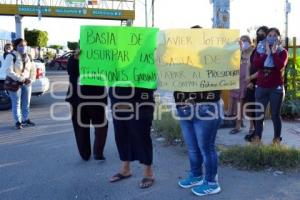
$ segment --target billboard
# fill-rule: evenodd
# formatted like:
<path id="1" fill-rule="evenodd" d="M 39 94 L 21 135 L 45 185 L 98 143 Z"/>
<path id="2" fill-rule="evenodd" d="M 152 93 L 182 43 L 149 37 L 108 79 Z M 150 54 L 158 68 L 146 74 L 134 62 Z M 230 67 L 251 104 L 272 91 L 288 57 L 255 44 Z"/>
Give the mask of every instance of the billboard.
<path id="1" fill-rule="evenodd" d="M 131 10 L 126 10 L 104 9 L 91 8 L 75 7 L 65 7 L 45 6 L 23 5 L 0 4 L 0 15 L 10 15 L 33 16 L 38 16 L 40 10 L 42 16 L 47 17 L 51 17 L 74 18 L 98 19 L 116 20 L 135 20 L 135 11 Z M 78 2 L 82 0 L 65 0 L 67 1 Z"/>

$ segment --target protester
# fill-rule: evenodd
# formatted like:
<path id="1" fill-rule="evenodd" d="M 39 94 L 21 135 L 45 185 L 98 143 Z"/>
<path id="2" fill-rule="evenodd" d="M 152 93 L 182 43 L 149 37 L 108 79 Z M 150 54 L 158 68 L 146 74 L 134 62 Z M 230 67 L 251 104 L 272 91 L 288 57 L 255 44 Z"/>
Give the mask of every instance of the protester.
<path id="1" fill-rule="evenodd" d="M 15 40 L 13 44 L 15 50 L 7 53 L 3 66 L 6 70 L 7 78 L 10 84 L 14 82 L 18 84 L 18 86 L 15 91 L 11 90 L 9 92 L 12 104 L 12 111 L 15 122 L 16 129 L 21 129 L 25 126 L 32 126 L 36 125 L 29 119 L 30 108 L 30 104 L 32 87 L 32 82 L 35 81 L 36 71 L 33 63 L 30 57 L 27 53 L 27 41 L 21 38 Z"/>
<path id="2" fill-rule="evenodd" d="M 285 93 L 284 86 L 284 69 L 287 63 L 288 59 L 288 53 L 282 46 L 280 40 L 280 31 L 276 28 L 270 28 L 267 33 L 267 37 L 266 40 L 261 42 L 262 45 L 258 44 L 257 50 L 254 56 L 254 66 L 258 69 L 257 86 L 255 94 L 256 102 L 263 105 L 263 112 L 257 111 L 257 118 L 260 117 L 256 122 L 255 138 L 254 139 L 255 142 L 260 142 L 262 137 L 264 116 L 268 103 L 270 102 L 271 113 L 274 129 L 274 133 L 273 144 L 278 144 L 282 141 L 281 132 L 282 127 L 280 114 L 281 108 Z"/>
<path id="3" fill-rule="evenodd" d="M 246 35 L 242 36 L 241 35 L 240 42 L 241 55 L 240 74 L 240 79 L 239 83 L 240 85 L 239 89 L 231 90 L 230 93 L 231 101 L 232 105 L 235 109 L 235 112 L 237 119 L 236 118 L 235 128 L 230 131 L 230 134 L 236 134 L 240 132 L 241 130 L 242 122 L 243 118 L 244 110 L 243 111 L 245 97 L 247 88 L 247 82 L 246 82 L 248 74 L 248 71 L 250 67 L 250 57 L 253 50 L 250 37 Z"/>
<path id="4" fill-rule="evenodd" d="M 267 34 L 268 28 L 267 26 L 262 26 L 257 29 L 256 34 L 256 46 L 251 55 L 250 60 L 250 64 L 249 75 L 246 80 L 247 86 L 246 94 L 245 99 L 245 103 L 249 104 L 244 108 L 251 111 L 247 113 L 247 115 L 250 119 L 250 124 L 249 133 L 245 136 L 245 140 L 249 142 L 251 142 L 251 141 L 255 135 L 255 89 L 257 77 L 258 73 L 256 68 L 253 63 L 254 56 L 257 50 L 258 45 L 261 41 L 265 40 Z"/>
<path id="5" fill-rule="evenodd" d="M 106 117 L 107 93 L 106 88 L 101 86 L 84 86 L 86 85 L 78 86 L 79 76 L 79 49 L 68 59 L 67 69 L 69 76 L 69 80 L 70 84 L 68 89 L 66 101 L 70 103 L 72 110 L 72 122 L 78 149 L 81 156 L 83 160 L 88 161 L 91 155 L 90 127 L 90 122 L 94 127 L 94 132 L 95 136 L 93 148 L 93 155 L 95 160 L 105 160 L 103 153 L 106 141 L 107 135 L 108 123 Z"/>
<path id="6" fill-rule="evenodd" d="M 137 88 L 133 87 L 111 87 L 109 93 L 111 102 L 116 145 L 118 150 L 120 159 L 122 162 L 121 171 L 110 178 L 110 182 L 116 182 L 131 177 L 130 161 L 139 161 L 144 167 L 144 176 L 141 181 L 139 187 L 143 189 L 151 187 L 155 181 L 152 167 L 153 161 L 153 149 L 151 135 L 151 127 L 153 118 L 154 106 L 154 90 L 150 89 Z"/>
<path id="7" fill-rule="evenodd" d="M 176 103 L 177 111 L 180 120 L 180 124 L 183 136 L 188 149 L 188 152 L 190 164 L 190 172 L 188 176 L 178 182 L 179 186 L 183 188 L 192 188 L 193 186 L 192 192 L 196 195 L 200 196 L 219 193 L 221 189 L 219 185 L 217 177 L 218 159 L 217 153 L 215 147 L 215 142 L 217 131 L 221 123 L 221 115 L 223 112 L 220 96 L 220 91 L 194 92 L 185 92 L 175 91 L 173 95 Z M 205 170 L 205 175 L 203 172 L 203 163 Z"/>
<path id="8" fill-rule="evenodd" d="M 13 44 L 12 43 L 8 43 L 4 45 L 4 55 L 3 53 L 4 60 L 8 54 L 10 54 L 13 50 Z"/>
<path id="9" fill-rule="evenodd" d="M 4 63 L 5 59 L 9 53 L 10 55 L 13 50 L 13 46 L 12 43 L 8 43 L 4 45 L 4 52 L 0 59 L 0 75 L 2 79 L 2 77 L 5 78 L 6 76 L 7 67 L 9 67 L 8 64 L 5 68 L 4 65 Z M 2 85 L 2 81 L 4 84 L 4 79 L 3 81 L 1 80 L 0 79 Z"/>

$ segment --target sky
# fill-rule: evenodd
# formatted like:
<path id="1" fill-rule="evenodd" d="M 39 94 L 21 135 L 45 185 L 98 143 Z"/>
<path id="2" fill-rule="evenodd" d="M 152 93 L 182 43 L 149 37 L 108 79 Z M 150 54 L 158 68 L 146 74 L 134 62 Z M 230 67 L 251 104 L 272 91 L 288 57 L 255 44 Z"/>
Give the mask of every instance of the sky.
<path id="1" fill-rule="evenodd" d="M 241 34 L 248 34 L 247 30 L 250 29 L 250 36 L 254 37 L 254 28 L 261 25 L 266 25 L 272 27 L 277 27 L 284 33 L 284 28 L 285 16 L 284 12 L 285 4 L 285 0 L 231 0 L 230 23 L 231 28 L 240 30 Z M 209 28 L 212 27 L 212 6 L 209 0 L 155 0 L 155 26 L 161 29 L 174 28 L 188 28 L 197 24 L 205 28 Z M 49 35 L 49 44 L 61 44 L 66 45 L 67 41 L 78 41 L 79 37 L 80 25 L 120 25 L 119 21 L 92 20 L 76 19 L 48 18 L 42 18 L 40 22 L 37 17 L 25 17 L 23 20 L 23 28 L 46 30 Z M 295 36 L 300 39 L 299 21 L 300 19 L 300 0 L 290 0 L 292 7 L 291 12 L 289 15 L 289 36 L 291 37 Z M 145 9 L 144 4 L 145 0 L 136 0 L 136 19 L 133 26 L 145 26 Z M 11 31 L 15 31 L 15 26 L 14 17 L 8 17 L 0 16 L 0 29 Z M 151 24 L 150 7 L 149 8 L 149 25 Z M 151 0 L 148 0 L 148 5 L 150 5 Z"/>

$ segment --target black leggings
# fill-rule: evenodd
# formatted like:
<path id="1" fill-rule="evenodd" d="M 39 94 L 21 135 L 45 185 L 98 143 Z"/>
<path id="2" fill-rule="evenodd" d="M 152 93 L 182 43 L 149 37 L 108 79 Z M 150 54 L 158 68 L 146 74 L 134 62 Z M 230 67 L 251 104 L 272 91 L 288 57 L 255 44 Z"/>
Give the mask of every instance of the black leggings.
<path id="1" fill-rule="evenodd" d="M 256 115 L 257 118 L 256 123 L 256 133 L 260 138 L 262 137 L 263 127 L 263 123 L 265 116 L 266 109 L 269 102 L 270 102 L 271 113 L 274 129 L 274 138 L 277 138 L 281 136 L 282 123 L 281 120 L 281 108 L 285 93 L 283 85 L 278 87 L 274 88 L 262 88 L 260 87 L 256 88 L 255 96 L 256 98 L 256 102 L 262 104 L 263 106 L 263 112 L 259 112 L 259 110 L 257 110 Z M 258 109 L 259 107 L 261 108 L 262 107 L 258 105 Z"/>
<path id="2" fill-rule="evenodd" d="M 105 109 L 105 104 L 101 105 L 85 105 L 80 108 L 80 104 L 72 104 L 72 120 L 77 146 L 81 157 L 85 160 L 89 160 L 91 153 L 90 129 L 90 122 L 94 127 L 94 132 L 95 136 L 93 148 L 93 153 L 95 157 L 99 158 L 103 158 L 103 153 L 106 141 L 108 128 L 108 123 L 106 118 Z M 79 112 L 80 109 L 80 114 Z"/>
<path id="3" fill-rule="evenodd" d="M 247 117 L 251 119 L 249 120 L 252 121 L 254 126 L 254 130 L 256 125 L 255 119 L 256 115 L 255 108 L 256 108 L 255 103 L 256 102 L 255 97 L 255 88 L 252 89 L 248 88 L 247 87 L 245 99 L 245 104 L 247 105 L 243 105 L 246 107 L 244 108 L 248 110 L 248 112 L 246 114 Z"/>

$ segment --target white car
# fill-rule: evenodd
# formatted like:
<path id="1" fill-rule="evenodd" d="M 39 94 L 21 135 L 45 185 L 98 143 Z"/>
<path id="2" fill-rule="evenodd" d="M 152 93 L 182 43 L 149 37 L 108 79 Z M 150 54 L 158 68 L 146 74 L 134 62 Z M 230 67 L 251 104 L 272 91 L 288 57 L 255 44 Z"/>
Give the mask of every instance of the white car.
<path id="1" fill-rule="evenodd" d="M 34 64 L 36 68 L 36 79 L 32 84 L 32 95 L 37 96 L 41 95 L 45 93 L 49 90 L 50 84 L 49 80 L 46 76 L 45 64 L 38 60 L 34 60 Z M 0 110 L 9 109 L 11 106 L 11 104 L 7 91 L 5 91 L 3 86 L 5 78 L 6 78 L 6 69 L 4 69 L 1 65 L 3 62 L 3 56 L 0 56 Z"/>
<path id="2" fill-rule="evenodd" d="M 36 79 L 32 84 L 32 95 L 41 95 L 48 91 L 50 86 L 50 84 L 49 80 L 46 76 L 45 64 L 38 60 L 34 60 L 34 62 L 36 69 Z"/>

